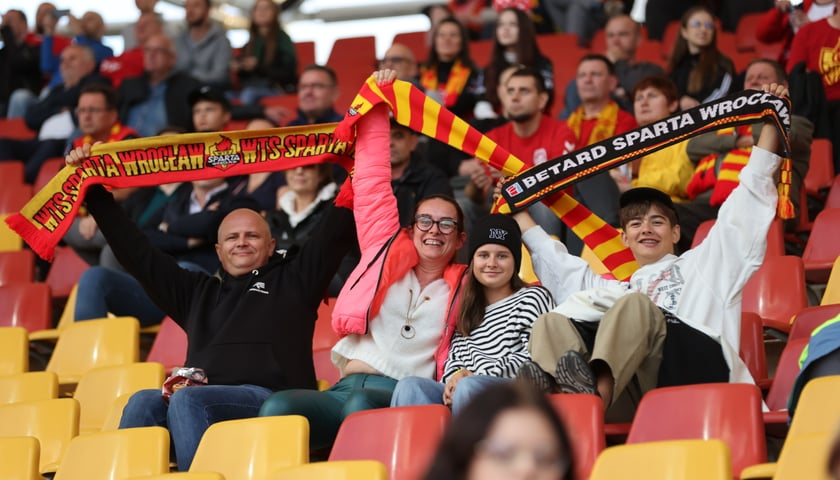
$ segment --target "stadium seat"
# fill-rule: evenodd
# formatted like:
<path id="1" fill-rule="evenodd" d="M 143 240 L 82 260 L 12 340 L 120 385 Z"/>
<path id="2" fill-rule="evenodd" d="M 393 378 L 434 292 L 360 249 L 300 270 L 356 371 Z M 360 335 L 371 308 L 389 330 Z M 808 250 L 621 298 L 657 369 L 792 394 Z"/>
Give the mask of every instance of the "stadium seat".
<path id="1" fill-rule="evenodd" d="M 813 226 L 802 256 L 805 272 L 805 278 L 808 283 L 823 284 L 827 282 L 834 263 L 840 254 L 840 242 L 837 241 L 840 236 L 840 209 L 826 209 L 820 212 L 814 221 Z"/>
<path id="2" fill-rule="evenodd" d="M 788 341 L 803 338 L 809 338 L 814 329 L 826 321 L 840 315 L 840 304 L 833 304 L 829 305 L 808 307 L 797 313 L 794 319 L 792 327 L 788 337 Z"/>
<path id="3" fill-rule="evenodd" d="M 408 47 L 413 53 L 417 62 L 422 62 L 426 60 L 428 56 L 429 44 L 429 33 L 426 31 L 419 31 L 417 32 L 405 32 L 396 34 L 393 39 L 392 44 L 402 44 Z"/>
<path id="4" fill-rule="evenodd" d="M 388 480 L 388 473 L 385 465 L 378 461 L 366 460 L 349 460 L 347 461 L 333 461 L 313 463 L 281 470 L 269 480 Z"/>
<path id="5" fill-rule="evenodd" d="M 824 209 L 835 208 L 840 208 L 840 175 L 836 175 L 833 179 L 827 195 L 825 200 Z"/>
<path id="6" fill-rule="evenodd" d="M 295 42 L 294 46 L 296 54 L 298 67 L 298 76 L 303 69 L 307 66 L 315 63 L 315 41 L 304 41 L 302 42 Z"/>
<path id="7" fill-rule="evenodd" d="M 4 252 L 0 251 L 0 286 L 13 283 L 32 283 L 34 280 L 34 253 L 30 250 L 17 250 Z"/>
<path id="8" fill-rule="evenodd" d="M 742 312 L 741 322 L 740 356 L 746 365 L 757 384 L 763 389 L 769 388 L 771 382 L 768 378 L 767 364 L 762 321 L 758 314 L 751 312 Z"/>
<path id="9" fill-rule="evenodd" d="M 187 338 L 186 334 L 180 326 L 167 316 L 162 322 L 148 353 L 146 360 L 148 362 L 157 362 L 164 365 L 167 375 L 176 367 L 184 366 L 186 360 L 187 346 Z"/>
<path id="10" fill-rule="evenodd" d="M 763 12 L 757 12 L 755 13 L 746 13 L 741 16 L 738 22 L 735 33 L 735 48 L 739 51 L 750 52 L 754 52 L 758 41 L 756 38 L 756 29 L 757 25 L 764 14 Z"/>
<path id="11" fill-rule="evenodd" d="M 283 468 L 307 463 L 309 458 L 309 425 L 306 418 L 297 415 L 252 418 L 219 422 L 212 425 L 206 430 L 200 442 L 189 470 L 197 472 L 218 472 L 228 479 L 249 480 L 263 480 Z"/>
<path id="12" fill-rule="evenodd" d="M 811 146 L 811 153 L 809 163 L 809 168 L 803 181 L 805 189 L 808 195 L 822 201 L 826 200 L 826 193 L 831 187 L 835 179 L 835 175 L 833 161 L 833 149 L 830 140 L 822 138 L 813 139 Z"/>
<path id="13" fill-rule="evenodd" d="M 57 376 L 51 372 L 38 371 L 7 375 L 0 376 L 0 405 L 55 399 L 58 395 L 58 383 Z"/>
<path id="14" fill-rule="evenodd" d="M 336 111 L 343 114 L 348 108 L 366 79 L 372 74 L 376 64 L 375 36 L 368 36 L 349 38 L 341 38 L 334 41 L 327 63 L 337 74 L 340 84 L 340 92 L 339 97 L 335 105 Z"/>
<path id="15" fill-rule="evenodd" d="M 762 408 L 761 390 L 756 385 L 731 383 L 710 383 L 673 387 L 657 388 L 646 393 L 639 404 L 627 440 L 627 444 L 668 440 L 693 439 L 718 439 L 725 442 L 731 451 L 732 472 L 736 478 L 745 467 L 765 462 L 767 457 Z"/>
<path id="16" fill-rule="evenodd" d="M 774 378 L 766 396 L 766 403 L 770 411 L 764 414 L 766 424 L 778 424 L 787 422 L 787 404 L 793 384 L 800 370 L 798 360 L 808 341 L 807 337 L 788 341 L 780 355 Z"/>
<path id="17" fill-rule="evenodd" d="M 4 183 L 9 185 L 16 184 L 24 184 L 24 161 L 16 161 L 6 160 L 1 162 L 0 163 L 0 178 L 2 178 Z"/>
<path id="18" fill-rule="evenodd" d="M 40 444 L 39 472 L 44 473 L 53 472 L 57 469 L 65 450 L 72 439 L 78 435 L 79 404 L 76 400 L 68 398 L 28 402 L 24 402 L 0 406 L 0 437 L 29 436 L 37 438 Z"/>
<path id="19" fill-rule="evenodd" d="M 27 331 L 24 327 L 18 326 L 8 326 L 6 327 L 0 327 L 0 376 L 5 375 L 20 374 L 28 371 L 29 367 L 29 344 Z"/>
<path id="20" fill-rule="evenodd" d="M 17 283 L 0 286 L 0 326 L 22 326 L 29 332 L 45 329 L 51 327 L 51 315 L 50 288 L 44 283 Z"/>
<path id="21" fill-rule="evenodd" d="M 133 363 L 139 361 L 139 322 L 134 317 L 117 317 L 77 322 L 62 330 L 45 370 L 58 374 L 59 385 L 76 384 L 84 374 L 93 368 Z"/>
<path id="22" fill-rule="evenodd" d="M 78 286 L 74 285 L 71 290 L 68 296 L 56 327 L 29 333 L 29 337 L 30 341 L 49 341 L 53 343 L 57 340 L 60 334 L 61 330 L 74 323 L 74 313 L 77 290 Z"/>
<path id="23" fill-rule="evenodd" d="M 417 406 L 395 407 L 355 412 L 345 418 L 340 427 L 329 457 L 329 461 L 342 460 L 376 460 L 385 464 L 391 479 L 408 480 L 420 479 L 428 467 L 450 419 L 450 409 L 442 405 L 419 405 Z"/>
<path id="24" fill-rule="evenodd" d="M 102 479 L 123 479 L 127 477 L 165 473 L 169 471 L 169 457 L 170 441 L 168 431 L 162 427 L 153 426 L 95 433 L 76 437 L 70 442 L 53 480 Z"/>
<path id="25" fill-rule="evenodd" d="M 640 479 L 649 480 L 732 480 L 730 455 L 726 444 L 719 440 L 683 440 L 661 441 L 629 445 L 621 445 L 608 448 L 601 454 L 597 460 L 590 480 Z"/>
<path id="26" fill-rule="evenodd" d="M 15 251 L 23 249 L 23 240 L 17 233 L 9 228 L 5 221 L 9 214 L 0 214 L 0 252 Z"/>
<path id="27" fill-rule="evenodd" d="M 83 374 L 73 395 L 80 405 L 79 433 L 84 434 L 102 431 L 105 424 L 111 413 L 111 409 L 118 398 L 124 395 L 130 395 L 140 390 L 160 388 L 163 383 L 165 370 L 162 364 L 154 362 L 145 362 L 131 364 L 94 368 Z"/>
<path id="28" fill-rule="evenodd" d="M 596 395 L 578 394 L 551 394 L 548 398 L 561 418 L 569 435 L 575 463 L 575 478 L 584 479 L 589 477 L 596 459 L 606 446 L 606 441 L 604 431 L 604 411 L 603 402 Z"/>
<path id="29" fill-rule="evenodd" d="M 33 190 L 31 186 L 22 183 L 18 184 L 4 180 L 3 188 L 0 191 L 0 214 L 10 214 L 19 212 L 22 208 L 33 196 Z"/>
<path id="30" fill-rule="evenodd" d="M 808 306 L 803 264 L 801 258 L 794 256 L 775 256 L 766 257 L 762 265 L 747 282 L 742 292 L 742 312 L 755 312 L 761 317 L 764 326 L 787 334 L 790 329 L 791 322 L 795 314 Z"/>
<path id="31" fill-rule="evenodd" d="M 132 477 L 127 480 L 225 480 L 223 475 L 213 472 L 176 472 L 172 473 L 166 473 L 158 475 L 153 475 L 138 477 Z"/>
<path id="32" fill-rule="evenodd" d="M 77 284 L 82 273 L 90 267 L 71 247 L 64 247 L 60 246 L 55 249 L 55 255 L 45 281 L 50 287 L 53 298 L 60 299 L 67 298 L 75 285 Z"/>
<path id="33" fill-rule="evenodd" d="M 830 480 L 826 466 L 828 462 L 830 448 L 834 438 L 833 434 L 823 432 L 792 436 L 786 440 L 781 451 L 773 478 L 775 480 L 799 480 L 803 479 L 816 480 Z"/>
<path id="34" fill-rule="evenodd" d="M 330 298 L 325 302 L 321 302 L 318 309 L 317 315 L 317 319 L 313 336 L 313 350 L 327 349 L 331 349 L 340 338 L 335 332 L 332 327 L 332 313 L 336 300 L 335 298 Z"/>
<path id="35" fill-rule="evenodd" d="M 0 131 L 4 138 L 17 139 L 23 140 L 35 138 L 37 132 L 30 130 L 26 125 L 22 117 L 17 118 L 0 118 Z"/>
<path id="36" fill-rule="evenodd" d="M 12 437 L 0 438 L 0 478 L 14 480 L 40 480 L 44 478 L 39 475 L 38 464 L 40 453 L 40 446 L 38 441 L 35 437 L 22 436 L 20 437 Z"/>
<path id="37" fill-rule="evenodd" d="M 840 304 L 840 257 L 838 257 L 834 263 L 819 305 Z"/>
<path id="38" fill-rule="evenodd" d="M 472 40 L 469 44 L 469 54 L 476 66 L 483 67 L 489 64 L 491 57 L 494 41 L 491 39 Z M 548 55 L 545 51 L 544 54 Z"/>
<path id="39" fill-rule="evenodd" d="M 64 157 L 55 157 L 46 160 L 41 166 L 37 176 L 33 184 L 33 191 L 36 193 L 43 189 L 43 188 L 65 165 L 65 161 Z"/>
<path id="40" fill-rule="evenodd" d="M 781 219 L 776 218 L 771 223 L 767 235 L 767 246 L 765 256 L 780 256 L 785 255 L 784 228 Z M 698 227 L 692 239 L 691 248 L 694 248 L 704 240 L 715 223 L 715 219 L 703 221 Z"/>
<path id="41" fill-rule="evenodd" d="M 313 360 L 316 377 L 319 381 L 324 381 L 327 387 L 334 385 L 340 378 L 340 370 L 332 363 L 331 356 L 331 348 L 327 348 L 325 349 L 313 350 Z"/>

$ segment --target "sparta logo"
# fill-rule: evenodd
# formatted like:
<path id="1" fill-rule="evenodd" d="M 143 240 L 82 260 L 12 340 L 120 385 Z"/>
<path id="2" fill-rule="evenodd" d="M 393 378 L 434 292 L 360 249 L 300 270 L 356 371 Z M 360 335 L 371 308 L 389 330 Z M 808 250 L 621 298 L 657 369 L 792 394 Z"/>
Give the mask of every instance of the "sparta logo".
<path id="1" fill-rule="evenodd" d="M 221 141 L 210 146 L 208 150 L 209 155 L 206 161 L 208 165 L 222 170 L 226 169 L 241 162 L 241 156 L 237 145 L 227 137 L 221 135 Z"/>
<path id="2" fill-rule="evenodd" d="M 348 109 L 347 114 L 350 116 L 355 116 L 359 114 L 359 110 L 360 110 L 364 104 L 360 103 L 352 106 Z"/>

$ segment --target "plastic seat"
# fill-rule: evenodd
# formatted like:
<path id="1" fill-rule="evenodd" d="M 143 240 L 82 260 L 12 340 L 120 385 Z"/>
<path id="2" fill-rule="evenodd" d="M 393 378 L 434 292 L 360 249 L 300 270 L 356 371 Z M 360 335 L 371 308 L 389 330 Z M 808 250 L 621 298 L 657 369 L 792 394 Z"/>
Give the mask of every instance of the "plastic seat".
<path id="1" fill-rule="evenodd" d="M 158 475 L 153 475 L 138 477 L 132 477 L 127 480 L 225 480 L 223 475 L 213 472 L 177 472 L 173 473 L 166 473 Z"/>
<path id="2" fill-rule="evenodd" d="M 326 64 L 335 71 L 341 83 L 341 87 L 338 99 L 335 104 L 335 109 L 342 114 L 350 105 L 361 86 L 371 74 L 376 63 L 375 37 L 370 36 L 337 39 L 334 43 Z"/>
<path id="3" fill-rule="evenodd" d="M 751 312 L 743 312 L 741 319 L 740 356 L 746 365 L 757 384 L 763 389 L 768 388 L 771 382 L 768 377 L 766 354 L 764 342 L 763 326 L 761 318 L 758 314 Z"/>
<path id="4" fill-rule="evenodd" d="M 86 262 L 70 247 L 57 247 L 55 250 L 55 255 L 45 281 L 50 286 L 53 298 L 67 298 L 74 286 L 76 286 L 82 273 L 91 266 Z"/>
<path id="5" fill-rule="evenodd" d="M 165 473 L 169 471 L 169 454 L 170 442 L 168 430 L 161 427 L 140 427 L 108 432 L 103 432 L 76 437 L 70 443 L 53 480 L 75 480 L 79 479 L 96 480 L 123 479 L 127 477 Z"/>
<path id="6" fill-rule="evenodd" d="M 38 462 L 40 454 L 40 446 L 38 440 L 33 437 L 8 437 L 6 438 L 0 438 L 0 478 L 15 480 L 40 480 L 44 477 L 40 476 L 38 469 Z"/>
<path id="7" fill-rule="evenodd" d="M 808 283 L 825 284 L 828 280 L 835 261 L 840 255 L 840 244 L 837 240 L 840 236 L 840 208 L 822 210 L 814 221 L 813 226 L 802 256 L 805 272 L 805 278 Z"/>
<path id="8" fill-rule="evenodd" d="M 408 47 L 413 53 L 416 61 L 422 61 L 428 58 L 429 42 L 429 31 L 418 31 L 416 32 L 404 32 L 396 34 L 393 39 L 392 44 L 402 44 Z"/>
<path id="9" fill-rule="evenodd" d="M 46 160 L 41 166 L 34 182 L 33 183 L 33 191 L 37 193 L 44 188 L 49 181 L 65 166 L 65 161 L 64 157 L 54 157 Z"/>
<path id="10" fill-rule="evenodd" d="M 381 462 L 369 460 L 350 460 L 346 461 L 338 461 L 320 462 L 303 465 L 282 470 L 273 476 L 270 480 L 388 480 L 388 473 L 386 467 Z"/>
<path id="11" fill-rule="evenodd" d="M 795 314 L 808 306 L 803 264 L 801 258 L 794 256 L 767 256 L 760 267 L 747 282 L 742 292 L 742 312 L 751 312 L 756 313 L 761 317 L 764 326 L 785 333 L 789 332 L 792 320 Z"/>
<path id="12" fill-rule="evenodd" d="M 249 480 L 262 480 L 283 468 L 307 463 L 309 458 L 309 424 L 305 417 L 294 415 L 285 416 L 261 417 L 215 423 L 206 430 L 199 444 L 189 471 L 204 472 L 218 472 L 228 479 Z"/>
<path id="13" fill-rule="evenodd" d="M 298 75 L 300 75 L 301 71 L 307 66 L 315 63 L 315 41 L 304 41 L 302 42 L 295 42 L 294 45 L 297 59 L 298 71 Z"/>
<path id="14" fill-rule="evenodd" d="M 0 131 L 4 138 L 18 139 L 23 140 L 35 138 L 37 132 L 30 130 L 26 125 L 23 118 L 0 118 Z"/>
<path id="15" fill-rule="evenodd" d="M 28 402 L 55 399 L 58 395 L 58 383 L 57 376 L 51 372 L 37 371 L 39 372 L 29 372 L 10 375 L 0 376 L 0 405 L 24 402 Z"/>
<path id="16" fill-rule="evenodd" d="M 29 185 L 12 183 L 4 179 L 4 184 L 2 189 L 0 189 L 0 213 L 5 214 L 15 213 L 21 210 L 24 205 L 33 197 L 33 188 Z"/>
<path id="17" fill-rule="evenodd" d="M 813 139 L 811 146 L 811 153 L 809 163 L 809 168 L 803 180 L 804 187 L 808 195 L 821 200 L 825 200 L 826 196 L 826 191 L 830 189 L 835 180 L 835 176 L 833 160 L 833 148 L 830 140 L 822 138 Z"/>
<path id="18" fill-rule="evenodd" d="M 79 404 L 76 400 L 68 398 L 30 402 L 24 402 L 0 406 L 0 437 L 29 436 L 37 438 L 40 444 L 39 470 L 41 473 L 54 472 L 57 468 L 64 452 L 72 439 L 78 435 Z"/>
<path id="19" fill-rule="evenodd" d="M 319 381 L 323 381 L 329 386 L 331 386 L 338 382 L 340 378 L 340 370 L 332 363 L 331 356 L 331 349 L 332 348 L 313 350 L 313 360 L 316 377 Z"/>
<path id="20" fill-rule="evenodd" d="M 51 312 L 50 289 L 45 283 L 26 283 L 24 284 L 11 284 L 0 286 L 0 326 L 20 326 L 31 332 L 51 327 Z"/>
<path id="21" fill-rule="evenodd" d="M 735 33 L 736 37 L 735 46 L 737 50 L 750 52 L 754 51 L 758 42 L 756 38 L 756 32 L 757 26 L 764 13 L 762 12 L 746 13 L 741 16 L 738 22 Z"/>
<path id="22" fill-rule="evenodd" d="M 794 382 L 800 370 L 799 363 L 799 358 L 808 341 L 807 337 L 793 340 L 789 340 L 780 354 L 774 378 L 766 396 L 766 403 L 770 411 L 764 413 L 765 424 L 775 424 L 774 427 L 778 429 L 780 425 L 783 431 L 788 419 L 787 405 Z"/>
<path id="23" fill-rule="evenodd" d="M 134 363 L 139 361 L 139 322 L 134 317 L 116 317 L 107 319 L 89 320 L 75 323 L 62 330 L 46 368 L 58 375 L 60 384 L 76 384 L 84 374 L 93 368 Z"/>
<path id="24" fill-rule="evenodd" d="M 819 305 L 840 304 L 840 257 L 838 257 L 834 263 Z"/>
<path id="25" fill-rule="evenodd" d="M 808 307 L 797 313 L 794 319 L 792 327 L 788 337 L 788 341 L 803 338 L 809 338 L 814 329 L 826 321 L 840 315 L 840 304 L 831 304 L 831 305 Z"/>
<path id="26" fill-rule="evenodd" d="M 24 162 L 19 160 L 18 161 L 6 160 L 1 162 L 0 163 L 0 178 L 2 178 L 5 184 L 24 184 Z M 5 131 L 3 135 L 5 138 Z M 4 119 L 0 119 L 1 122 Z"/>
<path id="27" fill-rule="evenodd" d="M 840 175 L 836 175 L 833 179 L 826 198 L 824 206 L 825 209 L 834 208 L 840 208 Z"/>
<path id="28" fill-rule="evenodd" d="M 186 334 L 180 326 L 167 316 L 163 320 L 147 355 L 146 361 L 161 363 L 165 368 L 167 374 L 171 372 L 173 368 L 183 366 L 186 359 L 187 347 L 188 343 Z"/>
<path id="29" fill-rule="evenodd" d="M 25 328 L 17 326 L 10 326 L 8 327 L 0 327 L 0 376 L 5 375 L 18 374 L 27 372 L 29 368 L 29 357 L 28 355 L 29 345 L 27 332 Z"/>
<path id="30" fill-rule="evenodd" d="M 416 406 L 395 407 L 356 412 L 345 418 L 339 430 L 328 460 L 376 460 L 382 462 L 388 470 L 390 479 L 413 480 L 421 478 L 430 464 L 440 440 L 449 422 L 451 414 L 449 409 L 442 405 L 420 405 Z"/>
<path id="31" fill-rule="evenodd" d="M 36 342 L 41 341 L 50 341 L 54 343 L 60 335 L 61 330 L 74 323 L 74 314 L 77 291 L 77 286 L 74 285 L 66 301 L 57 325 L 53 328 L 30 332 L 29 337 L 30 341 Z"/>
<path id="32" fill-rule="evenodd" d="M 474 40 L 469 43 L 469 53 L 475 65 L 488 65 L 491 57 L 493 46 L 493 39 L 481 39 L 479 40 Z M 546 55 L 549 53 L 542 50 Z"/>
<path id="33" fill-rule="evenodd" d="M 606 446 L 604 430 L 604 410 L 602 401 L 596 395 L 578 394 L 551 394 L 548 398 L 563 421 L 565 428 L 569 433 L 576 467 L 575 478 L 589 478 L 594 464 L 598 456 Z"/>
<path id="34" fill-rule="evenodd" d="M 767 239 L 767 246 L 765 256 L 781 256 L 785 255 L 784 228 L 781 219 L 776 218 L 772 221 L 768 230 Z M 715 219 L 703 221 L 698 227 L 692 240 L 691 248 L 694 248 L 704 240 L 715 223 Z"/>
<path id="35" fill-rule="evenodd" d="M 730 475 L 737 477 L 745 467 L 765 462 L 767 458 L 761 392 L 757 386 L 748 384 L 710 383 L 673 387 L 659 388 L 649 391 L 642 399 L 636 412 L 627 440 L 627 444 L 668 440 L 693 439 L 720 439 L 730 448 L 732 468 Z"/>
<path id="36" fill-rule="evenodd" d="M 9 228 L 5 221 L 6 217 L 10 214 L 0 214 L 0 252 L 17 251 L 23 249 L 23 240 L 17 233 Z"/>
<path id="37" fill-rule="evenodd" d="M 0 252 L 0 286 L 15 283 L 32 283 L 34 280 L 34 253 L 30 250 L 12 251 Z"/>
<path id="38" fill-rule="evenodd" d="M 107 418 L 111 415 L 110 411 L 116 399 L 124 395 L 130 395 L 140 390 L 160 388 L 163 382 L 165 373 L 163 365 L 155 362 L 145 362 L 91 369 L 81 377 L 73 396 L 79 402 L 81 410 L 79 428 L 80 433 L 92 433 L 102 431 Z"/>
<path id="39" fill-rule="evenodd" d="M 709 440 L 682 440 L 653 442 L 640 444 L 614 446 L 606 449 L 597 460 L 590 480 L 613 480 L 617 479 L 662 480 L 732 480 L 731 465 L 727 445 L 722 441 L 711 439 Z"/>

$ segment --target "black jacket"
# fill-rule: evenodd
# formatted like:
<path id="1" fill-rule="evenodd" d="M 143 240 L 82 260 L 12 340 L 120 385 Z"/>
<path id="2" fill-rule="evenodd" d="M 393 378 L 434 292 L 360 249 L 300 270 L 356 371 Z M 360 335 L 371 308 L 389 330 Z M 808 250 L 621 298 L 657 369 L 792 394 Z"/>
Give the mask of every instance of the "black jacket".
<path id="1" fill-rule="evenodd" d="M 151 247 L 145 238 L 101 186 L 93 186 L 87 196 L 87 205 L 120 262 L 142 285 L 154 302 L 187 332 L 188 341 L 186 365 L 205 368 L 210 384 L 225 385 L 255 384 L 274 390 L 316 387 L 311 345 L 318 307 L 330 280 L 355 237 L 355 230 L 352 212 L 345 208 L 331 207 L 312 238 L 293 256 L 282 258 L 275 254 L 267 264 L 248 275 L 236 277 L 225 274 L 210 276 L 181 269 L 171 257 Z"/>
<path id="2" fill-rule="evenodd" d="M 167 80 L 165 96 L 167 123 L 169 125 L 182 127 L 188 131 L 193 131 L 192 112 L 187 100 L 189 93 L 201 86 L 199 81 L 186 73 L 175 72 Z M 149 85 L 148 74 L 144 72 L 141 76 L 134 77 L 125 79 L 121 84 L 117 93 L 119 104 L 119 118 L 122 123 L 127 124 L 130 109 L 137 104 L 143 102 L 149 97 L 151 90 Z"/>

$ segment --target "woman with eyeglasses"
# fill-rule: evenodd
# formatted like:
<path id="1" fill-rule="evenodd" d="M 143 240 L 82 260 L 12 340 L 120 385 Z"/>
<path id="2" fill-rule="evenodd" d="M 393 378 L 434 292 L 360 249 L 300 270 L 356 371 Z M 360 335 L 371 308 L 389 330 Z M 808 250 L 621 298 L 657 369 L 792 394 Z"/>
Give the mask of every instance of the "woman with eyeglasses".
<path id="1" fill-rule="evenodd" d="M 553 306 L 550 293 L 542 287 L 525 285 L 518 275 L 521 259 L 522 246 L 519 226 L 513 218 L 507 215 L 493 214 L 477 220 L 470 234 L 470 269 L 463 287 L 455 333 L 440 381 L 425 377 L 406 377 L 398 383 L 391 401 L 392 406 L 428 404 L 443 404 L 451 407 L 455 415 L 477 394 L 493 384 L 510 382 L 515 378 L 521 366 L 530 360 L 527 346 L 533 324 L 537 316 L 550 310 Z"/>
<path id="2" fill-rule="evenodd" d="M 519 382 L 493 386 L 480 393 L 458 414 L 454 416 L 440 444 L 436 455 L 424 479 L 429 480 L 498 480 L 520 479 L 543 480 L 564 480 L 573 478 L 574 462 L 569 437 L 560 418 L 545 396 L 526 384 Z"/>
<path id="3" fill-rule="evenodd" d="M 668 71 L 680 94 L 680 108 L 684 110 L 725 96 L 731 89 L 735 71 L 733 62 L 716 47 L 716 27 L 714 15 L 706 6 L 695 6 L 687 11 L 681 18 L 681 28 L 668 63 Z"/>
<path id="4" fill-rule="evenodd" d="M 392 393 L 399 379 L 410 376 L 440 378 L 455 324 L 456 303 L 465 266 L 454 263 L 456 252 L 465 243 L 462 212 L 456 201 L 448 196 L 432 196 L 419 201 L 415 208 L 412 225 L 401 229 L 396 200 L 392 192 L 389 149 L 390 123 L 386 106 L 378 105 L 358 121 L 355 172 L 352 178 L 353 202 L 361 260 L 346 282 L 336 302 L 332 320 L 333 329 L 342 337 L 332 350 L 332 360 L 341 371 L 342 379 L 326 391 L 290 390 L 276 393 L 267 400 L 260 411 L 260 416 L 298 414 L 308 418 L 310 425 L 310 449 L 315 451 L 330 447 L 344 418 L 355 411 L 389 406 Z M 382 70 L 373 74 L 379 84 L 390 84 L 397 77 L 393 70 Z"/>

